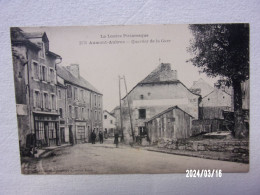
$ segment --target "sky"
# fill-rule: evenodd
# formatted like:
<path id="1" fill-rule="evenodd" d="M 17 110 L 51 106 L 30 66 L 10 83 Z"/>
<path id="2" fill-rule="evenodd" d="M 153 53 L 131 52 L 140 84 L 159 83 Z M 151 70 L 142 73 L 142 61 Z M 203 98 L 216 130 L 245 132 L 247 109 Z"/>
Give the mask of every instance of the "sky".
<path id="1" fill-rule="evenodd" d="M 199 73 L 199 69 L 186 61 L 192 56 L 186 51 L 192 37 L 187 25 L 134 25 L 130 26 L 105 26 L 65 27 L 31 27 L 21 28 L 26 32 L 46 32 L 49 40 L 49 45 L 50 51 L 54 52 L 62 57 L 62 65 L 66 66 L 70 64 L 79 64 L 80 68 L 80 75 L 88 81 L 103 94 L 103 109 L 110 111 L 119 104 L 119 82 L 118 76 L 125 76 L 128 90 L 129 91 L 139 82 L 142 80 L 161 63 L 170 63 L 173 70 L 177 70 L 178 78 L 181 82 L 185 84 L 188 88 L 192 86 L 193 82 L 201 78 L 213 86 L 216 79 L 209 78 L 203 73 Z M 125 88 L 122 87 L 122 98 L 125 94 Z M 100 44 L 92 44 L 97 42 Z"/>

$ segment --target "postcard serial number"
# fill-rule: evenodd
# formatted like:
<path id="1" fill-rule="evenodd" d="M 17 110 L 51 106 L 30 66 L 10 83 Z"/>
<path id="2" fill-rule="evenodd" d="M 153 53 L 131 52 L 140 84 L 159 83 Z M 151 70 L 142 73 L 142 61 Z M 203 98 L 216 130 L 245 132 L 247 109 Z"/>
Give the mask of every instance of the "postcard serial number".
<path id="1" fill-rule="evenodd" d="M 208 169 L 197 170 L 189 169 L 191 170 L 186 170 L 186 177 L 190 178 L 194 178 L 196 177 L 200 178 L 205 177 L 205 178 L 218 177 L 222 177 L 222 171 L 221 169 L 217 169 L 209 170 L 211 169 L 206 170 Z"/>

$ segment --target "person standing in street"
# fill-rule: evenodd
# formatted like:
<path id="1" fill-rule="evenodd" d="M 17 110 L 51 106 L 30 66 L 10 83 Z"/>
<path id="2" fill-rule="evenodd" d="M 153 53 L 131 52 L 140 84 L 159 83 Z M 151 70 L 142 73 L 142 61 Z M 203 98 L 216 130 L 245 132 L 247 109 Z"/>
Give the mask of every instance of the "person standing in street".
<path id="1" fill-rule="evenodd" d="M 92 144 L 95 144 L 96 135 L 94 131 L 92 131 L 91 134 L 91 140 Z"/>
<path id="2" fill-rule="evenodd" d="M 100 144 L 103 144 L 103 134 L 100 130 L 99 132 L 99 138 Z"/>
<path id="3" fill-rule="evenodd" d="M 117 131 L 114 136 L 115 136 L 114 141 L 114 145 L 115 143 L 117 148 L 118 148 L 119 140 L 118 141 L 119 135 Z"/>

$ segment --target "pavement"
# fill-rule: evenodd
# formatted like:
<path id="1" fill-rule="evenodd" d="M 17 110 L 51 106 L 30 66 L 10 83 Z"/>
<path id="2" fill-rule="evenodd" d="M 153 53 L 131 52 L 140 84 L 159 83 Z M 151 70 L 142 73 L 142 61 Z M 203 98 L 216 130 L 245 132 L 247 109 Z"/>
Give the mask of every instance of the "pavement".
<path id="1" fill-rule="evenodd" d="M 41 156 L 37 159 L 29 160 L 22 165 L 22 173 L 27 174 L 146 174 L 185 173 L 187 169 L 222 169 L 223 172 L 248 172 L 249 168 L 248 164 L 205 159 L 193 157 L 170 154 L 146 150 L 139 148 L 135 148 L 125 145 L 120 145 L 117 149 L 114 144 L 109 143 L 99 144 L 100 143 L 92 144 L 87 143 L 85 144 L 80 144 L 68 147 L 63 147 L 57 148 L 46 153 L 45 157 Z"/>

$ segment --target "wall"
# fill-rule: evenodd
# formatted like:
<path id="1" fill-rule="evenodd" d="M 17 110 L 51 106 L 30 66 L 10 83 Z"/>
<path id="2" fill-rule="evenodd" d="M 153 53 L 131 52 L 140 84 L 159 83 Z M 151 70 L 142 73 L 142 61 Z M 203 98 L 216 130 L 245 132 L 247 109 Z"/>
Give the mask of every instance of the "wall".
<path id="1" fill-rule="evenodd" d="M 111 114 L 106 111 L 104 111 L 103 114 L 103 130 L 104 132 L 107 128 L 107 132 L 113 136 L 114 135 L 114 131 L 116 128 L 116 118 L 111 115 Z M 106 118 L 105 119 L 105 114 L 108 117 Z M 112 124 L 111 122 L 112 120 Z"/>
<path id="2" fill-rule="evenodd" d="M 206 96 L 202 98 L 202 100 L 200 104 L 201 107 L 225 107 L 223 106 L 231 107 L 231 95 L 228 94 L 224 92 L 220 89 L 215 89 L 213 92 Z"/>
<path id="3" fill-rule="evenodd" d="M 139 114 L 138 109 L 146 109 L 146 120 L 165 110 L 172 106 L 178 105 L 182 109 L 196 118 L 198 118 L 198 100 L 199 96 L 193 94 L 186 88 L 180 83 L 175 84 L 151 84 L 139 85 L 131 91 L 128 95 L 131 110 L 133 127 L 136 135 L 138 134 L 138 126 L 145 126 L 144 119 L 139 119 Z M 124 98 L 122 106 L 123 107 L 122 112 L 123 118 L 124 134 L 129 140 L 132 133 L 131 132 L 129 114 L 126 97 Z M 143 95 L 143 100 L 140 100 L 140 95 Z"/>

